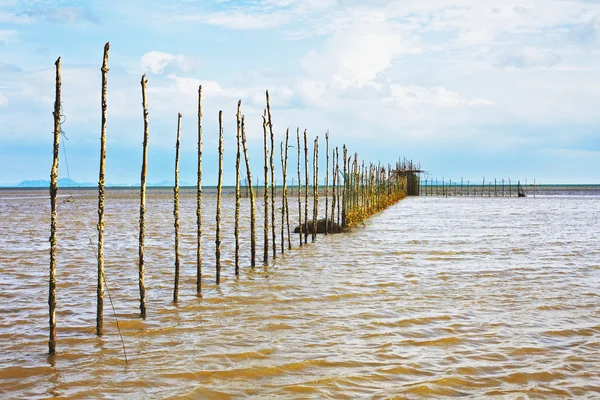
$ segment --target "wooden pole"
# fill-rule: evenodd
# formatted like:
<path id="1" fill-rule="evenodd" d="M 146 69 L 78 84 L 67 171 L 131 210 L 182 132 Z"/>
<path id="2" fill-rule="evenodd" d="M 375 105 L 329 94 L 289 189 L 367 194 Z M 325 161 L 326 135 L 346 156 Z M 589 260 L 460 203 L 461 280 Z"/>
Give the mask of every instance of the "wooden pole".
<path id="1" fill-rule="evenodd" d="M 273 259 L 277 258 L 276 257 L 277 246 L 276 241 L 276 230 L 275 203 L 275 189 L 276 191 L 275 182 L 275 176 L 274 153 L 274 138 L 271 114 L 269 94 L 267 89 L 266 93 L 266 97 L 268 118 L 268 123 L 270 134 L 270 160 L 271 182 L 271 219 L 272 241 L 272 247 Z"/>
<path id="2" fill-rule="evenodd" d="M 57 237 L 56 233 L 57 227 L 57 204 L 58 182 L 59 149 L 61 126 L 61 81 L 60 66 L 60 56 L 55 63 L 56 69 L 56 80 L 54 112 L 53 111 L 54 123 L 53 160 L 50 177 L 51 179 L 50 187 L 51 211 L 50 257 L 49 286 L 49 297 L 48 301 L 49 307 L 49 354 L 52 355 L 56 353 L 56 266 L 57 244 Z"/>
<path id="3" fill-rule="evenodd" d="M 174 198 L 174 212 L 175 244 L 175 273 L 174 284 L 173 301 L 178 302 L 178 291 L 180 272 L 180 242 L 179 231 L 180 227 L 179 216 L 179 165 L 181 121 L 182 116 L 179 112 L 178 117 L 176 144 L 175 171 Z"/>
<path id="4" fill-rule="evenodd" d="M 264 241 L 263 264 L 267 266 L 269 257 L 268 253 L 269 249 L 269 238 L 268 234 L 269 228 L 269 196 L 268 192 L 269 186 L 269 169 L 268 162 L 269 156 L 267 140 L 267 112 L 265 108 L 263 115 L 264 150 L 264 218 Z"/>
<path id="5" fill-rule="evenodd" d="M 241 100 L 238 101 L 237 118 L 237 129 L 236 138 L 237 142 L 236 165 L 236 190 L 235 194 L 236 198 L 235 203 L 235 226 L 234 230 L 235 244 L 235 276 L 239 278 L 239 230 L 240 208 L 240 196 L 241 192 L 240 187 L 240 146 L 241 124 Z"/>
<path id="6" fill-rule="evenodd" d="M 216 284 L 219 285 L 220 283 L 221 261 L 220 259 L 221 253 L 220 254 L 221 237 L 220 233 L 221 211 L 222 178 L 223 170 L 222 166 L 223 162 L 223 134 L 222 111 L 219 111 L 219 154 L 218 175 L 217 194 L 216 217 L 215 253 L 216 267 Z"/>
<path id="7" fill-rule="evenodd" d="M 197 166 L 197 207 L 196 211 L 197 225 L 197 246 L 196 251 L 197 255 L 196 292 L 199 297 L 202 293 L 201 288 L 202 276 L 202 86 L 200 85 L 198 89 L 198 140 L 197 149 L 198 153 Z"/>
<path id="8" fill-rule="evenodd" d="M 314 243 L 316 239 L 317 231 L 317 225 L 318 203 L 318 137 L 316 137 L 314 141 L 313 148 L 313 221 L 312 238 L 311 242 Z"/>
<path id="9" fill-rule="evenodd" d="M 281 230 L 280 234 L 281 238 L 281 253 L 284 254 L 285 244 L 285 210 L 286 210 L 285 206 L 286 198 L 285 199 L 286 193 L 286 169 L 284 155 L 283 146 L 283 142 L 280 142 L 280 153 L 282 170 L 283 188 L 282 198 L 281 215 Z"/>
<path id="10" fill-rule="evenodd" d="M 337 172 L 335 166 L 335 154 L 337 147 L 336 149 L 332 149 L 332 192 L 331 215 L 331 221 L 332 227 L 334 226 L 335 222 L 335 218 L 336 196 Z"/>
<path id="11" fill-rule="evenodd" d="M 304 137 L 305 169 L 305 208 L 304 221 L 305 225 L 304 230 L 304 243 L 307 244 L 308 232 L 308 187 L 309 183 L 308 166 L 308 148 L 307 135 L 307 131 L 305 128 L 304 133 Z"/>
<path id="12" fill-rule="evenodd" d="M 245 116 L 242 115 L 241 128 L 242 142 L 245 160 L 247 173 L 247 179 L 249 187 L 251 205 L 250 203 L 251 211 L 251 266 L 254 267 L 255 265 L 256 249 L 256 221 L 255 198 L 255 193 L 252 184 L 251 171 L 246 142 L 245 127 Z"/>
<path id="13" fill-rule="evenodd" d="M 348 183 L 347 164 L 347 149 L 345 145 L 343 145 L 343 171 L 344 183 L 342 197 L 342 226 L 345 227 L 347 226 L 346 215 L 347 212 L 346 207 L 346 195 Z"/>
<path id="14" fill-rule="evenodd" d="M 142 101 L 144 121 L 143 159 L 142 163 L 140 195 L 139 244 L 139 260 L 138 264 L 140 300 L 140 308 L 141 318 L 146 319 L 145 291 L 144 274 L 144 252 L 145 230 L 145 216 L 146 186 L 147 160 L 147 149 L 149 133 L 148 127 L 149 123 L 148 114 L 146 95 L 146 89 L 147 81 L 145 73 L 141 78 L 142 94 Z"/>
<path id="15" fill-rule="evenodd" d="M 329 140 L 328 142 L 329 134 L 328 130 L 325 135 L 326 145 L 326 164 L 325 187 L 325 195 L 324 193 L 325 199 L 325 235 L 327 235 L 329 230 L 328 211 L 328 207 L 329 203 L 328 198 L 329 192 L 328 194 L 329 176 Z"/>
<path id="16" fill-rule="evenodd" d="M 298 222 L 299 226 L 299 244 L 301 248 L 303 244 L 303 238 L 302 240 L 303 232 L 302 214 L 301 201 L 301 156 L 300 137 L 299 126 L 297 129 L 297 156 L 298 164 L 297 168 L 298 178 L 298 189 L 297 194 L 298 206 L 299 218 Z"/>
<path id="17" fill-rule="evenodd" d="M 289 211 L 289 204 L 286 179 L 287 180 L 288 153 L 289 145 L 289 129 L 286 130 L 285 152 L 284 185 L 285 207 L 286 218 L 287 234 L 288 246 L 288 250 L 292 249 L 290 228 Z M 292 179 L 292 188 L 293 186 L 293 177 Z M 283 252 L 283 245 L 282 250 Z"/>
<path id="18" fill-rule="evenodd" d="M 105 189 L 105 169 L 106 147 L 107 100 L 107 87 L 108 61 L 108 54 L 110 45 L 107 41 L 104 48 L 103 64 L 101 68 L 102 80 L 102 89 L 101 106 L 102 110 L 101 121 L 101 140 L 99 176 L 98 187 L 98 216 L 99 218 L 97 227 L 98 233 L 98 253 L 97 300 L 96 332 L 97 336 L 103 336 L 103 319 L 104 297 L 104 214 Z"/>

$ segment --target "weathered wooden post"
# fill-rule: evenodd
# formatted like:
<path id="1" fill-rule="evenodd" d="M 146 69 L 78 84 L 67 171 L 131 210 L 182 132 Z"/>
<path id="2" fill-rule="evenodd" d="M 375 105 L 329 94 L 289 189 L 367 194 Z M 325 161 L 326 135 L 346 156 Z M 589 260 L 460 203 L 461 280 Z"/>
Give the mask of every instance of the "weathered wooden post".
<path id="1" fill-rule="evenodd" d="M 324 192 L 325 200 L 325 235 L 327 235 L 329 231 L 328 210 L 328 204 L 329 206 L 328 198 L 329 192 L 328 194 L 329 178 L 329 140 L 328 142 L 329 134 L 328 130 L 325 135 L 326 145 L 326 164 L 325 187 L 325 194 Z"/>
<path id="2" fill-rule="evenodd" d="M 335 224 L 336 194 L 337 176 L 337 172 L 335 166 L 335 154 L 337 147 L 336 149 L 332 149 L 332 192 L 331 215 L 331 224 L 333 228 Z"/>
<path id="3" fill-rule="evenodd" d="M 237 143 L 236 164 L 236 173 L 235 204 L 235 212 L 234 216 L 235 220 L 234 234 L 235 240 L 235 276 L 239 278 L 239 236 L 240 202 L 240 160 L 241 156 L 240 152 L 241 120 L 241 100 L 238 101 L 237 116 L 237 124 L 236 139 Z"/>
<path id="4" fill-rule="evenodd" d="M 180 272 L 180 242 L 179 231 L 180 227 L 179 216 L 179 165 L 180 143 L 180 139 L 181 121 L 182 115 L 178 112 L 178 119 L 176 139 L 176 148 L 174 184 L 174 209 L 173 213 L 174 217 L 175 239 L 175 271 L 174 284 L 173 301 L 178 302 L 178 291 Z"/>
<path id="5" fill-rule="evenodd" d="M 139 233 L 139 260 L 138 264 L 140 300 L 140 306 L 141 318 L 146 319 L 145 289 L 144 274 L 144 252 L 145 230 L 145 216 L 146 186 L 147 160 L 147 150 L 149 131 L 148 125 L 149 125 L 148 113 L 146 97 L 146 89 L 147 81 L 145 73 L 141 78 L 142 94 L 142 101 L 144 121 L 143 159 L 142 163 L 140 197 L 140 215 L 139 224 L 140 228 Z"/>
<path id="6" fill-rule="evenodd" d="M 318 204 L 318 136 L 314 139 L 313 148 L 313 217 L 312 242 L 313 243 L 315 242 L 317 234 L 317 226 Z"/>
<path id="7" fill-rule="evenodd" d="M 263 136 L 265 163 L 265 190 L 264 194 L 265 212 L 264 218 L 265 216 L 263 231 L 263 264 L 266 265 L 269 263 L 269 163 L 269 148 L 267 142 L 267 110 L 265 109 L 263 113 Z"/>
<path id="8" fill-rule="evenodd" d="M 305 164 L 305 212 L 304 217 L 305 215 L 304 221 L 305 225 L 304 230 L 304 243 L 307 244 L 308 232 L 308 187 L 309 183 L 308 166 L 308 148 L 307 135 L 307 131 L 305 128 L 304 133 L 304 142 Z"/>
<path id="9" fill-rule="evenodd" d="M 272 239 L 272 246 L 273 258 L 276 258 L 277 245 L 276 245 L 275 202 L 276 189 L 275 184 L 275 177 L 274 154 L 274 138 L 271 114 L 269 93 L 267 89 L 266 94 L 266 98 L 268 118 L 268 123 L 270 134 L 270 159 L 271 181 L 271 217 Z"/>
<path id="10" fill-rule="evenodd" d="M 342 197 L 342 226 L 345 227 L 347 226 L 346 215 L 347 212 L 346 207 L 346 195 L 348 183 L 347 166 L 347 149 L 345 145 L 343 145 L 343 162 L 344 168 L 343 172 L 344 182 Z"/>
<path id="11" fill-rule="evenodd" d="M 50 255 L 49 290 L 49 297 L 48 301 L 49 307 L 49 354 L 52 355 L 56 353 L 56 271 L 57 237 L 56 233 L 57 225 L 57 204 L 58 182 L 59 149 L 61 126 L 61 78 L 60 69 L 61 61 L 60 56 L 55 63 L 56 69 L 56 77 L 55 100 L 53 116 L 54 118 L 54 129 L 53 160 L 50 177 L 51 178 L 50 187 L 51 213 Z"/>
<path id="12" fill-rule="evenodd" d="M 198 89 L 198 141 L 197 175 L 197 196 L 196 200 L 197 204 L 196 212 L 197 224 L 197 245 L 196 249 L 197 263 L 196 291 L 198 296 L 201 296 L 202 266 L 202 86 L 200 85 Z"/>
<path id="13" fill-rule="evenodd" d="M 247 173 L 247 179 L 249 187 L 251 205 L 250 203 L 251 211 L 251 266 L 254 267 L 255 265 L 256 251 L 256 221 L 255 198 L 255 193 L 252 184 L 250 165 L 247 148 L 246 142 L 245 127 L 245 116 L 242 115 L 241 128 L 242 142 L 245 160 Z"/>
<path id="14" fill-rule="evenodd" d="M 336 197 L 337 205 L 336 203 L 337 217 L 337 222 L 338 226 L 341 226 L 341 208 L 340 201 L 341 203 L 340 194 L 340 178 L 339 157 L 339 149 L 340 148 L 336 147 L 336 170 L 337 178 Z"/>
<path id="15" fill-rule="evenodd" d="M 221 237 L 220 233 L 221 211 L 222 178 L 222 174 L 223 170 L 222 166 L 223 160 L 223 134 L 222 111 L 219 111 L 219 154 L 218 175 L 217 194 L 216 217 L 215 244 L 216 277 L 216 285 L 220 284 L 221 260 L 220 261 L 221 252 L 220 254 Z"/>
<path id="16" fill-rule="evenodd" d="M 97 297 L 96 336 L 103 336 L 103 317 L 104 295 L 104 214 L 105 188 L 105 169 L 106 147 L 107 100 L 107 87 L 108 61 L 108 54 L 110 45 L 107 41 L 104 48 L 103 64 L 101 68 L 102 80 L 102 87 L 101 106 L 102 110 L 101 121 L 101 139 L 99 176 L 98 187 L 98 216 L 99 218 L 97 227 L 98 233 L 98 246 Z"/>
<path id="17" fill-rule="evenodd" d="M 300 137 L 299 126 L 297 129 L 297 151 L 298 167 L 297 171 L 298 175 L 298 187 L 297 196 L 298 202 L 299 222 L 299 242 L 301 248 L 303 244 L 303 226 L 302 219 L 301 196 L 301 168 L 300 170 L 301 156 Z"/>
<path id="18" fill-rule="evenodd" d="M 263 258 L 263 264 L 266 265 L 268 264 L 269 238 L 268 234 L 269 228 L 269 196 L 268 192 L 269 186 L 269 174 L 268 159 L 269 155 L 268 151 L 267 134 L 267 119 L 266 114 L 267 112 L 265 108 L 263 115 L 263 122 L 264 144 L 264 188 L 264 228 L 263 237 L 264 241 Z"/>

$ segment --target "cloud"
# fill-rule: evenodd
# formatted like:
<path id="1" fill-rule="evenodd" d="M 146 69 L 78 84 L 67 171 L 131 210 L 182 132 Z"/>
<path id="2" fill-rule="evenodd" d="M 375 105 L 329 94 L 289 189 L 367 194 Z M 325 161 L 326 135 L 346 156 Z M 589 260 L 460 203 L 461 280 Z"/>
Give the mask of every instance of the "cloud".
<path id="1" fill-rule="evenodd" d="M 391 66 L 394 59 L 402 54 L 417 54 L 421 51 L 418 47 L 415 39 L 403 35 L 401 31 L 395 28 L 395 24 L 383 18 L 376 23 L 372 22 L 357 21 L 351 24 L 348 28 L 336 33 L 325 41 L 320 51 L 312 50 L 302 58 L 302 65 L 312 76 L 330 76 L 342 86 L 362 86 L 371 81 Z"/>
<path id="2" fill-rule="evenodd" d="M 8 42 L 14 40 L 17 36 L 17 32 L 13 30 L 4 30 L 0 29 L 0 43 Z"/>
<path id="3" fill-rule="evenodd" d="M 391 92 L 391 96 L 383 100 L 388 101 L 392 101 L 405 107 L 411 107 L 427 105 L 432 105 L 440 107 L 449 108 L 461 106 L 476 106 L 481 105 L 488 106 L 493 104 L 490 100 L 480 99 L 467 100 L 461 97 L 457 92 L 449 90 L 444 87 L 439 87 L 427 88 L 415 85 L 405 86 L 393 84 L 390 86 Z"/>
<path id="4" fill-rule="evenodd" d="M 501 66 L 519 68 L 546 67 L 551 67 L 561 60 L 560 56 L 553 52 L 532 47 L 526 47 L 506 57 L 498 64 Z"/>
<path id="5" fill-rule="evenodd" d="M 72 6 L 68 6 L 66 7 L 57 7 L 44 9 L 40 8 L 29 9 L 12 14 L 4 13 L 4 15 L 0 14 L 0 18 L 7 20 L 13 23 L 32 23 L 41 20 L 57 24 L 72 24 L 80 22 L 98 22 L 99 18 L 88 8 Z"/>
<path id="6" fill-rule="evenodd" d="M 8 100 L 1 92 L 0 94 L 0 107 L 2 107 L 8 104 Z"/>
<path id="7" fill-rule="evenodd" d="M 595 14 L 585 23 L 576 25 L 571 29 L 570 34 L 571 39 L 578 43 L 588 45 L 593 44 L 597 44 L 600 40 L 600 14 Z"/>
<path id="8" fill-rule="evenodd" d="M 180 54 L 176 55 L 168 53 L 156 51 L 152 51 L 143 55 L 141 59 L 142 69 L 146 71 L 149 71 L 154 74 L 158 74 L 169 73 L 175 71 L 186 72 L 190 72 L 197 63 L 196 61 Z"/>
<path id="9" fill-rule="evenodd" d="M 211 25 L 219 26 L 235 30 L 244 30 L 267 29 L 279 27 L 289 21 L 290 15 L 281 12 L 265 13 L 248 13 L 241 11 L 235 11 L 231 12 L 216 12 L 207 14 L 191 15 L 183 15 L 178 18 L 183 21 L 202 22 Z"/>

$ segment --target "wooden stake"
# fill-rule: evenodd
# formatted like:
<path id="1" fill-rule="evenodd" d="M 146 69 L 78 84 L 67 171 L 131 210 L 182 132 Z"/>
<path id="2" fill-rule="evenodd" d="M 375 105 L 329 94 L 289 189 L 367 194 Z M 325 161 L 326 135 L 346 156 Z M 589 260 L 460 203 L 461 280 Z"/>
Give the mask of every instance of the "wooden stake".
<path id="1" fill-rule="evenodd" d="M 264 109 L 263 118 L 264 146 L 264 180 L 265 178 L 264 187 L 264 245 L 263 264 L 266 265 L 268 264 L 268 260 L 269 238 L 268 234 L 269 228 L 269 197 L 268 193 L 269 185 L 269 176 L 268 157 L 269 157 L 267 141 L 267 111 Z"/>
<path id="2" fill-rule="evenodd" d="M 277 258 L 276 257 L 276 253 L 277 249 L 276 238 L 275 197 L 276 193 L 275 192 L 275 176 L 274 153 L 274 138 L 271 114 L 270 107 L 270 102 L 268 90 L 266 92 L 266 96 L 268 119 L 268 123 L 270 134 L 270 159 L 271 181 L 271 219 L 272 241 L 272 247 L 273 259 Z"/>
<path id="3" fill-rule="evenodd" d="M 304 133 L 304 142 L 305 164 L 305 217 L 304 221 L 305 225 L 304 230 L 304 243 L 307 244 L 308 232 L 308 186 L 309 182 L 308 169 L 308 148 L 307 135 L 307 131 L 305 128 Z"/>
<path id="4" fill-rule="evenodd" d="M 247 179 L 249 187 L 250 194 L 251 208 L 251 266 L 254 267 L 255 265 L 256 249 L 256 222 L 255 199 L 255 193 L 252 184 L 250 165 L 246 143 L 245 126 L 245 116 L 242 115 L 241 126 L 242 143 L 245 159 L 247 174 Z"/>
<path id="5" fill-rule="evenodd" d="M 298 176 L 298 188 L 297 192 L 298 206 L 299 218 L 298 222 L 299 226 L 299 244 L 301 248 L 303 244 L 302 235 L 303 237 L 302 209 L 301 208 L 301 171 L 300 167 L 301 163 L 301 156 L 300 137 L 299 126 L 297 129 L 297 152 L 298 166 L 297 170 Z"/>
<path id="6" fill-rule="evenodd" d="M 219 111 L 219 154 L 218 175 L 217 194 L 216 217 L 216 225 L 215 248 L 216 272 L 216 284 L 219 285 L 220 283 L 221 261 L 220 259 L 221 253 L 220 254 L 221 237 L 220 233 L 221 211 L 222 178 L 223 170 L 222 166 L 223 162 L 223 134 L 222 111 Z"/>
<path id="7" fill-rule="evenodd" d="M 325 135 L 326 145 L 326 164 L 325 187 L 325 195 L 324 193 L 325 199 L 325 235 L 327 235 L 329 230 L 328 211 L 329 201 L 328 197 L 329 193 L 328 194 L 329 176 L 329 140 L 328 142 L 329 134 L 328 130 Z"/>
<path id="8" fill-rule="evenodd" d="M 196 291 L 198 296 L 202 295 L 201 287 L 202 277 L 202 86 L 200 85 L 198 89 L 198 142 L 197 181 L 197 208 L 196 212 L 197 222 L 197 266 Z"/>
<path id="9" fill-rule="evenodd" d="M 174 284 L 173 301 L 178 302 L 178 291 L 180 272 L 180 242 L 179 231 L 180 227 L 179 216 L 179 165 L 180 143 L 181 120 L 182 116 L 181 113 L 178 113 L 178 118 L 176 142 L 175 172 L 174 197 L 174 212 L 173 210 L 174 217 L 175 239 L 175 273 Z"/>
<path id="10" fill-rule="evenodd" d="M 313 222 L 312 239 L 312 243 L 316 242 L 317 231 L 318 199 L 318 136 L 314 139 L 313 150 L 314 148 L 313 157 L 313 211 Z"/>
<path id="11" fill-rule="evenodd" d="M 280 151 L 282 171 L 283 185 L 282 203 L 281 210 L 281 253 L 284 254 L 285 234 L 285 204 L 286 198 L 285 200 L 286 190 L 286 170 L 283 147 L 283 142 L 280 142 Z M 287 131 L 286 134 L 287 136 Z"/>
<path id="12" fill-rule="evenodd" d="M 235 197 L 236 195 L 235 210 L 235 226 L 234 230 L 235 242 L 235 276 L 239 278 L 239 241 L 240 197 L 241 190 L 240 189 L 240 145 L 241 123 L 241 100 L 238 101 L 237 118 L 237 132 L 236 136 L 237 142 L 236 165 L 236 190 Z"/>
<path id="13" fill-rule="evenodd" d="M 105 169 L 106 147 L 107 100 L 107 87 L 108 61 L 108 54 L 110 45 L 107 41 L 104 48 L 103 64 L 101 68 L 102 80 L 102 89 L 101 106 L 102 110 L 101 123 L 101 140 L 99 176 L 98 187 L 98 216 L 99 218 L 97 227 L 98 233 L 98 243 L 97 300 L 96 332 L 97 336 L 103 336 L 103 317 L 104 295 L 104 214 L 105 188 Z"/>
<path id="14" fill-rule="evenodd" d="M 289 127 L 286 131 L 285 150 L 285 157 L 283 177 L 284 187 L 285 206 L 286 222 L 287 230 L 288 250 L 292 250 L 291 239 L 290 225 L 289 214 L 289 204 L 288 197 L 286 180 L 287 180 L 288 153 L 289 145 Z M 283 251 L 283 244 L 282 246 L 282 253 Z M 293 188 L 293 181 L 292 186 Z"/>
<path id="15" fill-rule="evenodd" d="M 55 63 L 56 69 L 56 86 L 54 110 L 53 114 L 54 118 L 54 131 L 53 160 L 50 177 L 51 221 L 50 248 L 49 296 L 48 302 L 49 306 L 49 354 L 52 355 L 56 353 L 56 271 L 57 237 L 56 233 L 57 225 L 57 204 L 58 182 L 59 148 L 61 128 L 61 91 L 60 56 Z"/>
<path id="16" fill-rule="evenodd" d="M 347 149 L 345 145 L 343 147 L 343 166 L 344 170 L 343 171 L 344 183 L 342 197 L 342 226 L 345 227 L 347 226 L 346 215 L 347 212 L 346 207 L 346 194 L 348 185 L 347 164 Z"/>
<path id="17" fill-rule="evenodd" d="M 336 203 L 337 215 L 337 222 L 338 226 L 341 226 L 341 220 L 340 191 L 340 179 L 339 158 L 339 150 L 337 146 L 336 148 L 336 170 L 337 178 L 336 197 L 337 205 Z"/>
<path id="18" fill-rule="evenodd" d="M 335 166 L 335 155 L 337 148 L 336 148 L 332 150 L 332 192 L 331 215 L 331 221 L 332 227 L 335 223 L 335 218 L 336 196 L 336 192 L 337 172 Z"/>
<path id="19" fill-rule="evenodd" d="M 148 128 L 149 122 L 146 95 L 146 89 L 147 81 L 145 73 L 141 78 L 142 94 L 142 101 L 144 121 L 143 159 L 142 163 L 140 195 L 139 244 L 139 260 L 138 264 L 139 268 L 139 278 L 140 306 L 141 318 L 145 319 L 146 317 L 145 290 L 144 275 L 144 251 L 145 229 L 145 216 L 146 186 L 147 160 L 147 149 L 149 132 Z"/>

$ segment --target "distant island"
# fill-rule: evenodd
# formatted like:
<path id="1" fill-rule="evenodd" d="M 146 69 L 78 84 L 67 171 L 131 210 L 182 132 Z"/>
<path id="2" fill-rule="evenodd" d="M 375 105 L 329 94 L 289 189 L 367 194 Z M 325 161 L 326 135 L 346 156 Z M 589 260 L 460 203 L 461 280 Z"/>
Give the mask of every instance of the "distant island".
<path id="1" fill-rule="evenodd" d="M 58 188 L 78 188 L 97 187 L 98 183 L 86 182 L 77 182 L 68 178 L 62 178 L 58 179 Z M 13 187 L 22 188 L 47 188 L 51 185 L 49 180 L 26 180 Z M 165 180 L 164 181 L 153 183 L 148 183 L 148 187 L 170 187 L 174 186 L 174 182 Z M 139 187 L 139 184 L 113 184 L 107 183 L 106 187 Z M 188 182 L 182 182 L 180 186 L 193 186 Z"/>

